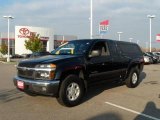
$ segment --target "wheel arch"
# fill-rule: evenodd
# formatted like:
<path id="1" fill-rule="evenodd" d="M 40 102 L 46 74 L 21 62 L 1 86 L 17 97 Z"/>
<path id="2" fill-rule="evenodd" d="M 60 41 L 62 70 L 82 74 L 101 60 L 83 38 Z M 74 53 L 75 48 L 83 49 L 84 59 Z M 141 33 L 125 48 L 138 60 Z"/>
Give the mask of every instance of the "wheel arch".
<path id="1" fill-rule="evenodd" d="M 125 79 L 128 78 L 129 75 L 131 70 L 132 69 L 137 67 L 137 68 L 140 72 L 141 66 L 141 64 L 139 63 L 131 63 L 128 68 L 126 72 L 126 73 Z"/>
<path id="2" fill-rule="evenodd" d="M 87 83 L 85 75 L 85 69 L 83 68 L 79 68 L 77 69 L 72 69 L 66 70 L 62 72 L 61 72 L 60 76 L 60 80 L 59 91 L 61 86 L 61 85 L 63 81 L 67 76 L 71 75 L 75 75 L 79 77 L 81 79 L 85 89 L 85 93 L 87 90 Z"/>

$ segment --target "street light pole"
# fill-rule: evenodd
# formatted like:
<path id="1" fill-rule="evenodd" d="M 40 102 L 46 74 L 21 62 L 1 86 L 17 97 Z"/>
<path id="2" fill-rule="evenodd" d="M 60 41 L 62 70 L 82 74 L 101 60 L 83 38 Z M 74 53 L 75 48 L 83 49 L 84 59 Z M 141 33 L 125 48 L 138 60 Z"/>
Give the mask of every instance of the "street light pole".
<path id="1" fill-rule="evenodd" d="M 118 34 L 119 42 L 121 39 L 121 34 L 124 32 L 117 32 Z"/>
<path id="2" fill-rule="evenodd" d="M 146 52 L 148 52 L 148 42 L 146 42 Z"/>
<path id="3" fill-rule="evenodd" d="M 129 38 L 130 42 L 132 42 L 132 39 L 134 38 Z"/>
<path id="4" fill-rule="evenodd" d="M 149 17 L 150 29 L 150 46 L 149 44 L 150 48 L 150 53 L 151 51 L 151 47 L 152 47 L 151 43 L 152 35 L 152 19 L 155 18 L 155 15 L 147 15 L 148 19 Z"/>
<path id="5" fill-rule="evenodd" d="M 137 44 L 139 44 L 139 40 L 137 40 Z"/>
<path id="6" fill-rule="evenodd" d="M 92 0 L 90 0 L 90 39 L 94 38 L 93 37 L 93 20 L 92 22 L 93 18 L 93 5 Z"/>
<path id="7" fill-rule="evenodd" d="M 9 27 L 10 29 L 10 19 L 14 19 L 14 17 L 10 16 L 2 16 L 7 19 L 8 23 L 8 49 L 7 62 L 10 62 L 10 39 L 9 41 L 10 37 L 10 35 L 9 31 L 10 33 Z"/>

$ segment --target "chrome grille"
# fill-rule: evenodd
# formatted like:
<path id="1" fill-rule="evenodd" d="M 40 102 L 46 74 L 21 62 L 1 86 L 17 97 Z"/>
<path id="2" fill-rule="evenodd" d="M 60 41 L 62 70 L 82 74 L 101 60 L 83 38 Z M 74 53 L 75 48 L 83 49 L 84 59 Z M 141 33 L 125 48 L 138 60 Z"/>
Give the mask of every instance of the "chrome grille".
<path id="1" fill-rule="evenodd" d="M 21 77 L 30 79 L 34 79 L 34 75 L 35 71 L 33 69 L 29 69 L 25 67 L 20 67 L 22 68 L 17 68 L 18 70 L 18 76 Z"/>

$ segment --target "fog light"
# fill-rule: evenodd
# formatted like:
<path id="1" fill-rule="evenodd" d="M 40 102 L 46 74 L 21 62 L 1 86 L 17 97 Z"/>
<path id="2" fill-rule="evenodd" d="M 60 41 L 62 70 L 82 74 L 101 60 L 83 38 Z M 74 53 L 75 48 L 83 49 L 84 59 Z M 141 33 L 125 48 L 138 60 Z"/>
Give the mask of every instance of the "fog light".
<path id="1" fill-rule="evenodd" d="M 47 90 L 46 87 L 42 87 L 42 91 L 46 91 Z"/>

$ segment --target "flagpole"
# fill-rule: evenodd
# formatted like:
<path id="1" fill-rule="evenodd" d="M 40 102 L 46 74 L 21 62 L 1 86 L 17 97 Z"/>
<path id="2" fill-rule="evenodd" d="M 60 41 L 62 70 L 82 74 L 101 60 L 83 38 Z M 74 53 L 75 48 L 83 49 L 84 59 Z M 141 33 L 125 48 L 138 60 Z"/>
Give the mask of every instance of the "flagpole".
<path id="1" fill-rule="evenodd" d="M 92 0 L 90 0 L 90 39 L 94 38 L 93 37 L 93 20 L 92 22 L 93 18 L 93 5 Z"/>

